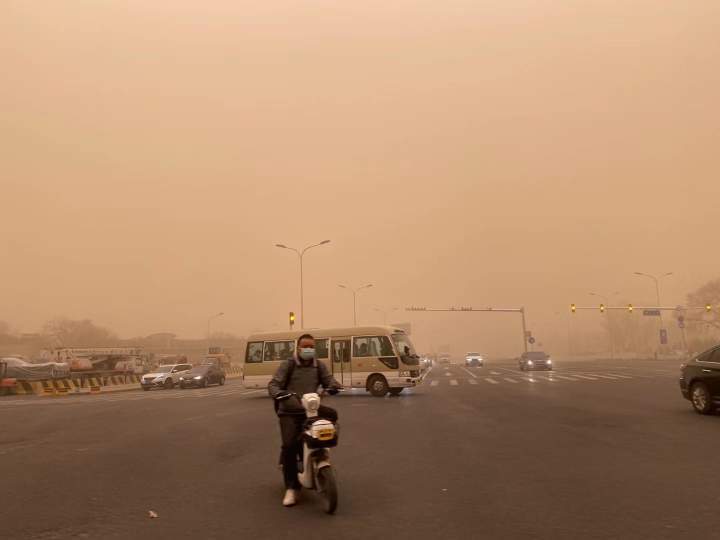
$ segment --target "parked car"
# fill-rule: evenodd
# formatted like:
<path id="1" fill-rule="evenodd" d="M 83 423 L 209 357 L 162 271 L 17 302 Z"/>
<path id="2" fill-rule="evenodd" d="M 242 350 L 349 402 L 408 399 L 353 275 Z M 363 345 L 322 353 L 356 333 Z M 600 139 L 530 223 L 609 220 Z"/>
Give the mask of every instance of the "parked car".
<path id="1" fill-rule="evenodd" d="M 180 388 L 205 387 L 211 384 L 225 385 L 226 374 L 223 369 L 215 364 L 203 364 L 194 367 L 189 371 L 183 374 L 179 379 Z"/>
<path id="2" fill-rule="evenodd" d="M 702 414 L 710 414 L 720 406 L 720 346 L 716 346 L 700 354 L 681 367 L 681 374 L 679 382 L 681 391 L 684 398 L 689 400 L 697 413 Z"/>
<path id="3" fill-rule="evenodd" d="M 179 383 L 180 377 L 192 369 L 191 364 L 168 364 L 166 365 L 161 365 L 152 372 L 145 375 L 141 378 L 141 387 L 146 391 L 152 388 L 157 388 L 172 389 L 175 385 Z"/>
<path id="4" fill-rule="evenodd" d="M 70 366 L 66 363 L 55 362 L 33 363 L 19 357 L 5 357 L 1 359 L 6 365 L 6 377 L 29 381 L 63 378 L 70 376 Z"/>
<path id="5" fill-rule="evenodd" d="M 483 357 L 480 353 L 474 352 L 467 352 L 465 360 L 465 365 L 468 367 L 483 367 L 484 361 Z"/>
<path id="6" fill-rule="evenodd" d="M 553 370 L 553 365 L 552 360 L 546 352 L 540 351 L 532 351 L 523 353 L 519 359 L 519 367 L 521 371 L 530 370 Z"/>

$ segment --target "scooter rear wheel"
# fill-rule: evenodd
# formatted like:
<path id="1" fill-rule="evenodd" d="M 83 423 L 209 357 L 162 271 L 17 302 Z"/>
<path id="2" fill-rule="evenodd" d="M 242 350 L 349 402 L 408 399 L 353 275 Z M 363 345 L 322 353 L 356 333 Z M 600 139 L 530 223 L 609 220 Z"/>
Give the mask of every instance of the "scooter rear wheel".
<path id="1" fill-rule="evenodd" d="M 337 508 L 338 498 L 336 479 L 334 471 L 331 467 L 327 466 L 319 470 L 317 474 L 319 493 L 323 499 L 325 512 L 329 514 L 333 514 Z"/>

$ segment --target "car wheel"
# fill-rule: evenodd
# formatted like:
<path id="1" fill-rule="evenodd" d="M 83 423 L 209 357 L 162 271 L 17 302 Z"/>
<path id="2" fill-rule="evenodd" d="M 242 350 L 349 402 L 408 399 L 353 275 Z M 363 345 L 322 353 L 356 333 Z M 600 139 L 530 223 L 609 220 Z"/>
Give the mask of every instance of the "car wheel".
<path id="1" fill-rule="evenodd" d="M 388 383 L 384 376 L 380 375 L 372 376 L 368 382 L 368 389 L 372 396 L 377 397 L 384 397 L 388 393 L 389 389 Z"/>
<path id="2" fill-rule="evenodd" d="M 208 386 L 208 382 L 206 378 L 204 378 L 205 379 L 202 379 L 200 387 L 205 388 Z"/>
<path id="3" fill-rule="evenodd" d="M 709 414 L 713 411 L 712 398 L 707 385 L 701 382 L 696 382 L 691 387 L 690 392 L 691 402 L 696 412 L 700 414 Z"/>
<path id="4" fill-rule="evenodd" d="M 169 379 L 166 379 L 163 385 L 164 389 L 169 390 L 174 388 L 174 383 L 172 379 L 171 378 L 167 378 Z"/>
<path id="5" fill-rule="evenodd" d="M 225 377 L 221 377 L 219 381 L 219 385 L 221 385 L 221 386 L 225 384 Z"/>

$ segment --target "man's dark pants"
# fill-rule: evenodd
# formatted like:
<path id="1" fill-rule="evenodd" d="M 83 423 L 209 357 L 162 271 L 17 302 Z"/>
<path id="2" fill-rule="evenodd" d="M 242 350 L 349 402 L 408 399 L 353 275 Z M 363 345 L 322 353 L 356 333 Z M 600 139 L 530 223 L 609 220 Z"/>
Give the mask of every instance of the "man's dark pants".
<path id="1" fill-rule="evenodd" d="M 303 413 L 294 415 L 280 415 L 279 420 L 282 440 L 281 461 L 286 489 L 301 489 L 298 477 L 297 459 L 301 452 L 302 447 L 300 436 L 306 417 Z M 332 408 L 321 405 L 318 411 L 318 416 L 337 424 L 338 415 L 336 411 Z"/>

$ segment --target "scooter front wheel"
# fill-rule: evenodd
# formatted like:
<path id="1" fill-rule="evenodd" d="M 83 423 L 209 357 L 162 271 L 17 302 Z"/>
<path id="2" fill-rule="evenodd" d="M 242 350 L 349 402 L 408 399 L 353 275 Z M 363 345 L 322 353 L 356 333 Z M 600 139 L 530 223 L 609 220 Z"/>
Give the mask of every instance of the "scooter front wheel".
<path id="1" fill-rule="evenodd" d="M 323 499 L 325 512 L 329 514 L 333 514 L 337 508 L 338 498 L 337 485 L 334 470 L 329 465 L 320 469 L 317 474 L 318 490 Z"/>

